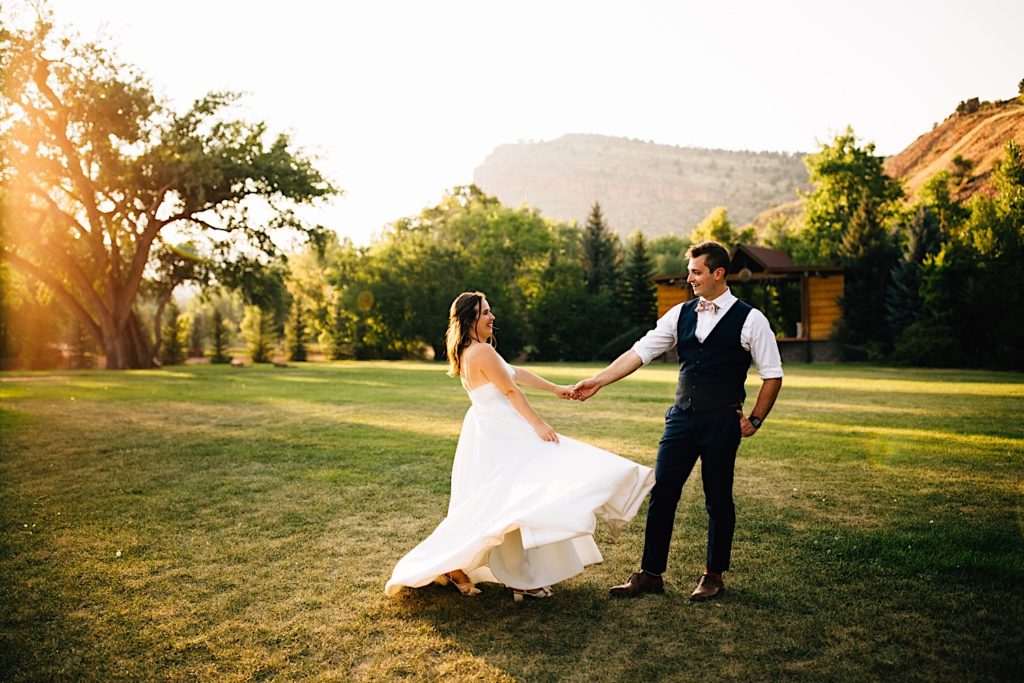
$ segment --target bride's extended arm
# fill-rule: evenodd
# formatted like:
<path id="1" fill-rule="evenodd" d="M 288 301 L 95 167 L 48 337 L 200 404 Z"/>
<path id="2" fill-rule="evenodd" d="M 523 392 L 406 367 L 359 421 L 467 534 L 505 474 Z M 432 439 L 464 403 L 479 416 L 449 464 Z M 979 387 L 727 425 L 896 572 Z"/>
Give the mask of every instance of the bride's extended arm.
<path id="1" fill-rule="evenodd" d="M 549 381 L 527 369 L 519 366 L 513 366 L 516 371 L 516 382 L 521 385 L 533 388 L 551 392 L 560 397 L 566 399 L 574 398 L 574 394 L 572 386 L 563 386 L 557 385 Z"/>
<path id="2" fill-rule="evenodd" d="M 559 438 L 556 433 L 536 412 L 530 404 L 526 397 L 506 371 L 503 363 L 500 357 L 494 349 L 488 345 L 479 345 L 479 349 L 474 353 L 473 360 L 482 374 L 507 396 L 515 409 L 524 417 L 542 439 L 557 443 Z"/>

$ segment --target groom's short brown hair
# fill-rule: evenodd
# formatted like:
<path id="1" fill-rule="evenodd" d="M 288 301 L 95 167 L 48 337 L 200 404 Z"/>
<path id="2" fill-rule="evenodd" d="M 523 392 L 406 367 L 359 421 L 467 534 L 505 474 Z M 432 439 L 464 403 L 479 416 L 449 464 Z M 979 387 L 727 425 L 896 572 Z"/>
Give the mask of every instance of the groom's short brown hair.
<path id="1" fill-rule="evenodd" d="M 705 255 L 705 262 L 710 272 L 712 273 L 719 268 L 724 268 L 728 276 L 730 264 L 730 258 L 729 253 L 721 243 L 709 240 L 692 245 L 687 252 L 687 258 L 692 259 Z"/>

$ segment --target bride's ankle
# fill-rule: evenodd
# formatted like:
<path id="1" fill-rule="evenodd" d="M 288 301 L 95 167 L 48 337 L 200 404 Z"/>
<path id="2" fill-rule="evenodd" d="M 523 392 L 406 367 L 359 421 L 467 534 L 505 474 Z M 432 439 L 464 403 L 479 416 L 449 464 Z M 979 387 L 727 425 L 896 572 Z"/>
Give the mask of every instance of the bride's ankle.
<path id="1" fill-rule="evenodd" d="M 472 582 L 469 576 L 463 570 L 459 569 L 447 573 L 446 575 L 449 579 L 458 584 L 463 584 Z"/>

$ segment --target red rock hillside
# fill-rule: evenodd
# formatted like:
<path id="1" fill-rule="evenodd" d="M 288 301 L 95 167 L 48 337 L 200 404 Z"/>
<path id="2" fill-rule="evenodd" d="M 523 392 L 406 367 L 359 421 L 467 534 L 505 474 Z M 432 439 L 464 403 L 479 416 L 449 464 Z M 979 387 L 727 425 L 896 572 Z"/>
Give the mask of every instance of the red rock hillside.
<path id="1" fill-rule="evenodd" d="M 939 170 L 955 171 L 953 160 L 957 155 L 975 163 L 966 182 L 961 189 L 961 198 L 987 188 L 994 163 L 1003 156 L 1005 143 L 1012 139 L 1024 146 L 1024 104 L 1017 98 L 1009 101 L 981 104 L 979 109 L 972 113 L 954 113 L 931 131 L 922 135 L 904 150 L 886 160 L 885 169 L 888 174 L 903 181 L 908 197 L 912 199 L 918 188 Z"/>

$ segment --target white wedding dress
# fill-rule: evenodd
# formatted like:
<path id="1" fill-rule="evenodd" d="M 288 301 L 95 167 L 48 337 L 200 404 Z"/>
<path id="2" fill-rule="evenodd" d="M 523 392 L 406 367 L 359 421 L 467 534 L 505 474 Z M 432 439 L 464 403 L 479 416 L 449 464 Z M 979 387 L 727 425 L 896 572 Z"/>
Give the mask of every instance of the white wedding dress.
<path id="1" fill-rule="evenodd" d="M 633 518 L 655 481 L 652 469 L 560 434 L 560 444 L 543 441 L 494 384 L 488 382 L 472 389 L 462 380 L 472 403 L 465 417 L 453 464 L 448 515 L 429 536 L 399 561 L 384 589 L 389 596 L 398 593 L 402 587 L 422 587 L 446 572 L 462 569 L 476 582 L 496 581 L 514 588 L 533 589 L 558 583 L 581 572 L 585 566 L 603 560 L 592 535 L 597 517 L 605 521 L 614 535 Z M 505 362 L 506 368 L 514 380 L 515 370 Z"/>

